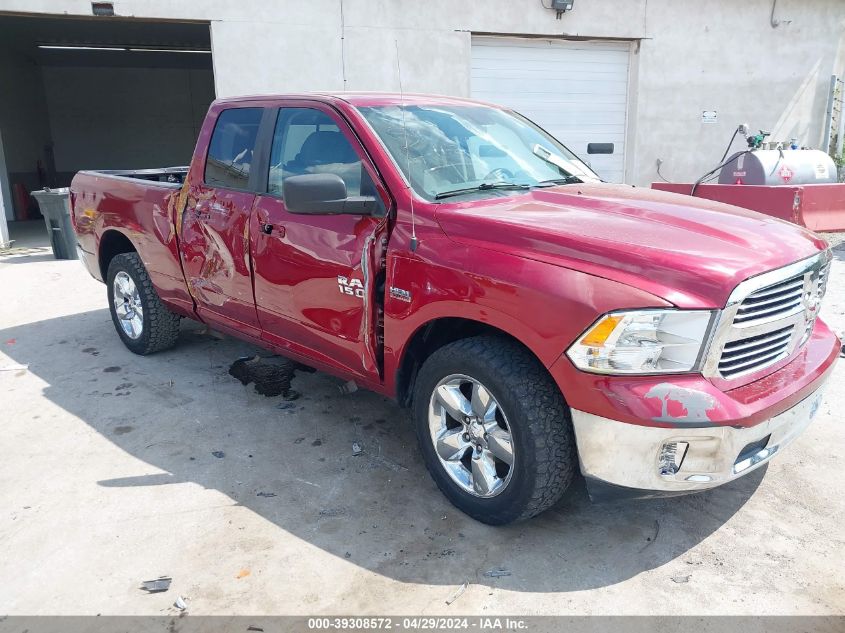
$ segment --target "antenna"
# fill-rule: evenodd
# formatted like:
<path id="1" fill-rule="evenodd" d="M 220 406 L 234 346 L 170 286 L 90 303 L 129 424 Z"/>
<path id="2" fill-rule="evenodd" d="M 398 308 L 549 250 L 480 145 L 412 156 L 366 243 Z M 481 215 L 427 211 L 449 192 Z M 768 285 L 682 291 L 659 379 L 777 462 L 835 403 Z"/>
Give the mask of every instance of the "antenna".
<path id="1" fill-rule="evenodd" d="M 394 40 L 396 51 L 397 67 L 400 95 L 404 144 L 408 185 L 408 190 L 410 201 L 411 223 L 411 233 L 410 248 L 412 252 L 416 251 L 418 244 L 418 240 L 415 231 L 414 196 L 410 183 L 411 174 L 410 163 L 410 158 L 407 133 L 407 129 L 405 117 L 405 105 L 401 74 L 401 66 L 400 55 L 398 45 L 398 40 Z"/>

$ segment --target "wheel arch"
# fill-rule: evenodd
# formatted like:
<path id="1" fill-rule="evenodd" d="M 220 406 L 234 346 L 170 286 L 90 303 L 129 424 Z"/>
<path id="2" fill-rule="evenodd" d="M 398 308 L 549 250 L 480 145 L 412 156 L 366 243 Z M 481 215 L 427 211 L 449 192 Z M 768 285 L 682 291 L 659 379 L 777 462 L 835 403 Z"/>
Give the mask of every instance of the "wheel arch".
<path id="1" fill-rule="evenodd" d="M 547 372 L 547 369 L 537 354 L 526 343 L 510 332 L 495 325 L 466 317 L 441 317 L 431 319 L 418 327 L 411 336 L 403 350 L 397 366 L 395 387 L 397 400 L 402 407 L 410 407 L 416 376 L 421 366 L 430 355 L 447 344 L 464 339 L 483 335 L 500 337 L 514 342 L 531 354 Z"/>
<path id="2" fill-rule="evenodd" d="M 120 231 L 115 229 L 109 229 L 102 234 L 100 238 L 98 250 L 98 261 L 101 278 L 105 281 L 107 277 L 109 265 L 114 257 L 119 254 L 125 253 L 138 252 L 136 247 L 128 237 Z"/>

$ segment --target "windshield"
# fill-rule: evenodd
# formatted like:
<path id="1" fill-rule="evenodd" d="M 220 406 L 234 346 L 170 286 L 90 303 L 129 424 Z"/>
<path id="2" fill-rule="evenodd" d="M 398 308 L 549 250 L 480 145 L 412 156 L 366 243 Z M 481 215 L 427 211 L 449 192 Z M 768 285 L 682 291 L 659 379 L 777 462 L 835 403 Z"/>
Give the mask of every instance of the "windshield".
<path id="1" fill-rule="evenodd" d="M 576 156 L 559 142 L 519 115 L 491 107 L 479 105 L 393 105 L 360 107 L 360 111 L 378 135 L 416 193 L 424 198 L 432 200 L 481 192 L 488 195 L 497 190 L 515 190 L 585 181 L 600 181 L 599 177 Z"/>

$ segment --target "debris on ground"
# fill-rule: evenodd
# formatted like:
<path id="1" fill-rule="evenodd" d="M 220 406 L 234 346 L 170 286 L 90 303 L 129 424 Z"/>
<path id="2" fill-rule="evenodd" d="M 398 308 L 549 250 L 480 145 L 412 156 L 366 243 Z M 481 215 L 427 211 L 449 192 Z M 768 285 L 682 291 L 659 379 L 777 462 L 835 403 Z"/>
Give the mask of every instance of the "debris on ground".
<path id="1" fill-rule="evenodd" d="M 468 581 L 466 581 L 445 601 L 447 605 L 451 605 L 453 603 L 464 593 L 468 586 Z"/>
<path id="2" fill-rule="evenodd" d="M 652 544 L 656 541 L 660 531 L 660 526 L 659 521 L 655 520 L 655 531 L 653 537 L 646 537 L 646 543 L 640 548 L 639 553 L 641 553 Z"/>
<path id="3" fill-rule="evenodd" d="M 291 401 L 287 400 L 282 402 L 281 402 L 276 405 L 276 408 L 282 410 L 290 410 L 295 408 L 297 406 Z"/>
<path id="4" fill-rule="evenodd" d="M 353 442 L 352 447 L 352 455 L 355 456 L 360 455 L 363 451 L 361 447 L 357 442 Z"/>
<path id="5" fill-rule="evenodd" d="M 389 470 L 396 472 L 408 471 L 408 468 L 381 455 L 369 455 L 370 459 L 375 462 Z"/>
<path id="6" fill-rule="evenodd" d="M 187 609 L 187 605 L 183 597 L 178 595 L 173 605 L 175 607 L 181 611 L 185 611 Z"/>
<path id="7" fill-rule="evenodd" d="M 503 568 L 496 568 L 488 571 L 484 573 L 484 576 L 494 578 L 509 576 L 512 575 L 510 571 Z"/>
<path id="8" fill-rule="evenodd" d="M 24 371 L 28 369 L 28 365 L 9 365 L 0 367 L 0 371 Z"/>
<path id="9" fill-rule="evenodd" d="M 264 633 L 264 629 L 263 628 L 252 625 L 251 625 L 247 627 L 247 631 Z"/>
<path id="10" fill-rule="evenodd" d="M 251 571 L 248 569 L 242 569 L 236 574 L 236 578 L 239 579 L 245 578 L 251 574 Z"/>
<path id="11" fill-rule="evenodd" d="M 348 395 L 353 393 L 357 391 L 358 389 L 357 383 L 353 380 L 351 380 L 339 386 L 340 393 L 344 395 Z"/>
<path id="12" fill-rule="evenodd" d="M 202 330 L 196 330 L 196 336 L 206 336 L 213 339 L 218 340 L 225 340 L 225 335 L 220 332 L 213 330 L 206 324 Z"/>
<path id="13" fill-rule="evenodd" d="M 225 457 L 225 452 L 221 451 L 212 451 L 211 455 L 216 458 L 221 459 Z"/>
<path id="14" fill-rule="evenodd" d="M 276 497 L 276 493 L 270 492 L 258 492 L 257 495 L 259 497 L 263 497 L 267 498 Z"/>
<path id="15" fill-rule="evenodd" d="M 331 517 L 337 517 L 344 516 L 348 514 L 346 508 L 339 507 L 335 508 L 330 508 L 322 509 L 318 512 L 320 516 Z"/>
<path id="16" fill-rule="evenodd" d="M 263 357 L 257 355 L 250 357 L 242 357 L 237 359 L 231 364 L 228 373 L 245 385 L 253 383 L 256 392 L 267 397 L 283 396 L 287 400 L 295 400 L 301 395 L 290 387 L 296 371 L 314 373 L 314 369 L 291 360 L 279 356 Z"/>
<path id="17" fill-rule="evenodd" d="M 172 581 L 171 577 L 162 576 L 155 580 L 143 581 L 141 588 L 149 593 L 153 593 L 164 592 L 168 590 Z"/>
<path id="18" fill-rule="evenodd" d="M 680 584 L 689 582 L 691 576 L 689 575 L 676 575 L 671 577 L 671 580 L 676 583 Z"/>

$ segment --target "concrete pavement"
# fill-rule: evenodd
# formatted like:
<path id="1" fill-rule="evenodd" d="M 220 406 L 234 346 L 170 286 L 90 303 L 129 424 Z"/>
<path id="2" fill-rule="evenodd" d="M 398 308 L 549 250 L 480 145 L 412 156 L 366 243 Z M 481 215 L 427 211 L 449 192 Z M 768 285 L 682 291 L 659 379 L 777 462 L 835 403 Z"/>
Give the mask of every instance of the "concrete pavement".
<path id="1" fill-rule="evenodd" d="M 840 614 L 845 612 L 845 495 L 843 423 L 845 363 L 838 366 L 816 421 L 805 434 L 764 469 L 717 490 L 684 498 L 595 505 L 588 502 L 580 482 L 557 508 L 534 520 L 500 529 L 479 524 L 454 509 L 436 489 L 419 458 L 407 412 L 368 391 L 341 396 L 337 380 L 324 374 L 298 374 L 292 384 L 303 396 L 295 401 L 262 397 L 227 374 L 231 361 L 258 350 L 235 340 L 210 338 L 195 324 L 185 323 L 178 348 L 149 357 L 136 357 L 122 346 L 109 319 L 104 286 L 92 280 L 77 261 L 56 261 L 38 252 L 0 258 L 0 575 L 0 614 L 168 614 L 177 595 L 184 597 L 192 614 Z M 845 330 L 845 250 L 838 248 L 823 314 L 840 334 Z M 163 575 L 174 578 L 169 592 L 149 595 L 139 589 L 140 582 Z M 469 586 L 450 606 L 445 603 L 465 581 Z M 511 575 L 491 579 L 484 573 L 501 567 Z M 353 442 L 364 450 L 353 456 Z"/>

